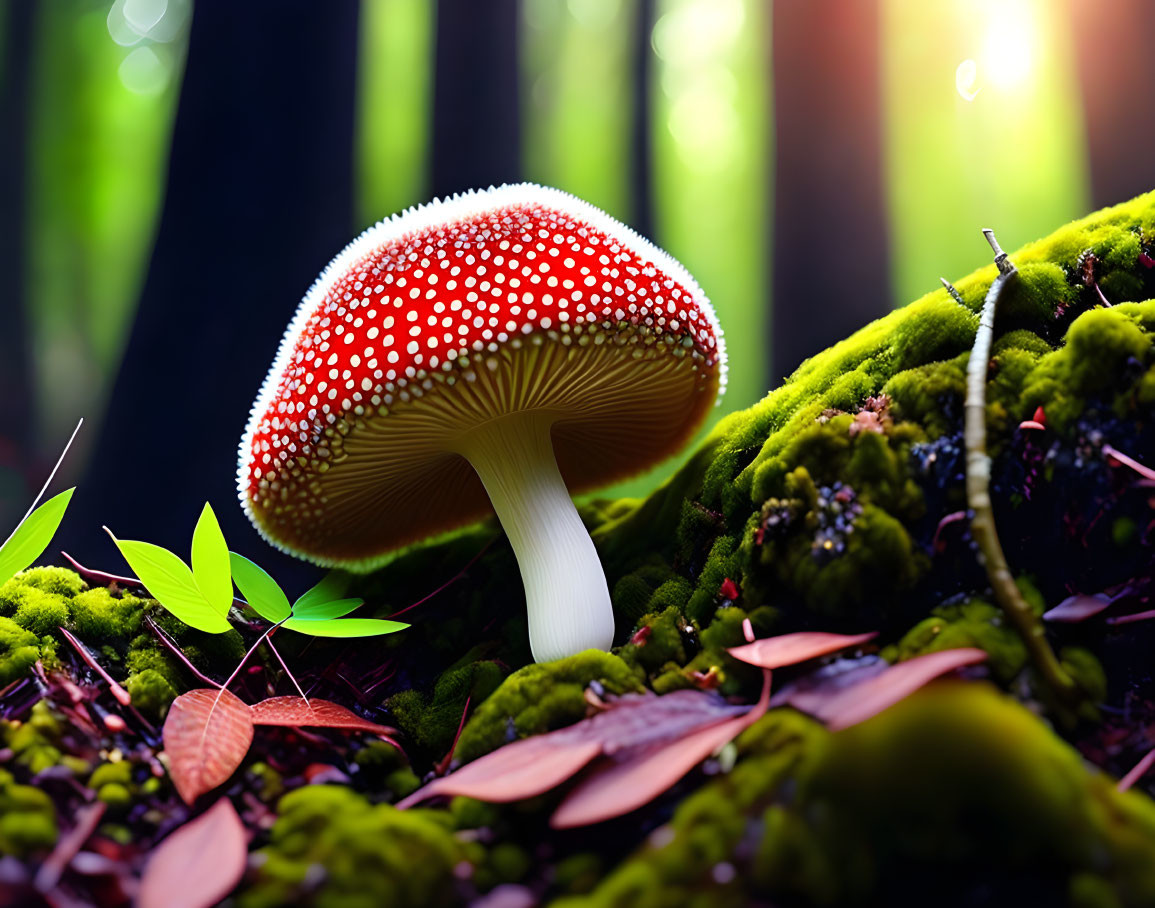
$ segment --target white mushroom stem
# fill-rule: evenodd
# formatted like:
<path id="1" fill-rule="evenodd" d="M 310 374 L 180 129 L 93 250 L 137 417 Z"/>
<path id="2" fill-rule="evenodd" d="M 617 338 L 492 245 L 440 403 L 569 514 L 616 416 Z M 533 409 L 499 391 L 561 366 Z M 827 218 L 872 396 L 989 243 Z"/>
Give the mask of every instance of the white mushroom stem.
<path id="1" fill-rule="evenodd" d="M 550 434 L 551 418 L 545 413 L 524 412 L 500 418 L 472 430 L 455 448 L 470 461 L 481 479 L 518 560 L 526 596 L 531 653 L 537 662 L 562 658 L 589 648 L 609 650 L 614 637 L 614 618 L 605 576 L 596 549 L 578 514 L 557 466 Z"/>

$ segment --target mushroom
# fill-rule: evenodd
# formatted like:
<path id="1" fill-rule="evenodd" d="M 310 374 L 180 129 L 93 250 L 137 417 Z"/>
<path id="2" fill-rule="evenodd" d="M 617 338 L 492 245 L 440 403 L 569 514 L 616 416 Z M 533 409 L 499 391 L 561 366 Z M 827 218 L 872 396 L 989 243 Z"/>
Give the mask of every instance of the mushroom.
<path id="1" fill-rule="evenodd" d="M 241 503 L 263 537 L 278 548 L 319 564 L 363 572 L 381 565 L 399 548 L 469 523 L 495 510 L 516 555 L 525 587 L 531 648 L 538 662 L 613 645 L 614 621 L 604 570 L 570 496 L 635 475 L 679 450 L 700 426 L 725 384 L 726 365 L 721 332 L 707 298 L 680 263 L 594 206 L 554 189 L 519 183 L 460 195 L 403 212 L 368 229 L 333 260 L 304 297 L 254 406 L 240 448 L 238 481 Z"/>

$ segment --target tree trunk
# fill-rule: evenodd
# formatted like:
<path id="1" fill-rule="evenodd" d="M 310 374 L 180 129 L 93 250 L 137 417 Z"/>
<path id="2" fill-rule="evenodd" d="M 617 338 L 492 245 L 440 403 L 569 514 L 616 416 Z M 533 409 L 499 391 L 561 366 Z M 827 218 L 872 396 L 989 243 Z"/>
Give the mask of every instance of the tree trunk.
<path id="1" fill-rule="evenodd" d="M 0 37 L 4 38 L 0 51 L 0 541 L 6 537 L 27 506 L 28 472 L 34 459 L 32 448 L 33 431 L 32 382 L 28 348 L 30 343 L 25 316 L 25 253 L 26 201 L 25 194 L 28 109 L 35 0 L 10 0 L 0 27 Z"/>
<path id="2" fill-rule="evenodd" d="M 252 404 L 296 306 L 325 264 L 351 239 L 353 134 L 358 5 L 356 0 L 320 4 L 307 0 L 275 4 L 227 3 L 198 3 L 192 22 L 187 67 L 176 118 L 166 199 L 152 261 L 128 348 L 87 478 L 78 491 L 65 536 L 69 550 L 102 566 L 115 565 L 115 552 L 97 529 L 104 523 L 125 538 L 142 538 L 184 552 L 202 502 L 211 501 L 231 546 L 266 563 L 278 560 L 256 536 L 236 501 L 236 452 Z"/>
<path id="3" fill-rule="evenodd" d="M 635 18 L 633 73 L 634 71 L 632 123 L 633 128 L 630 163 L 631 167 L 632 207 L 630 225 L 646 238 L 654 239 L 652 78 L 654 69 L 654 56 L 651 40 L 655 17 L 655 0 L 638 0 Z"/>
<path id="4" fill-rule="evenodd" d="M 775 0 L 772 22 L 776 153 L 772 343 L 772 366 L 775 377 L 786 376 L 803 360 L 889 310 L 891 304 L 882 159 L 879 46 L 879 12 L 877 0 Z"/>
<path id="5" fill-rule="evenodd" d="M 1150 150 L 1155 138 L 1155 96 L 1150 89 L 1150 30 L 1155 10 L 1144 0 L 1116 0 L 1108 5 L 1087 0 L 1073 0 L 1072 7 L 1077 62 L 1083 97 L 1083 114 L 1088 145 L 1093 209 L 1115 204 L 1155 188 L 1155 163 Z"/>
<path id="6" fill-rule="evenodd" d="M 437 0 L 432 159 L 432 192 L 437 198 L 467 190 L 521 180 L 518 30 L 518 3 L 514 0 Z"/>

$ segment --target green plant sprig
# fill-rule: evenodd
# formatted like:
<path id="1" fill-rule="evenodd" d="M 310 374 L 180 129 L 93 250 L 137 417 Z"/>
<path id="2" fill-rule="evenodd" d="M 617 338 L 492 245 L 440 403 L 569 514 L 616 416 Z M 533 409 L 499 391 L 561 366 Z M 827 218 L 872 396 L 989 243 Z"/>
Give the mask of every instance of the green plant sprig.
<path id="1" fill-rule="evenodd" d="M 234 583 L 246 602 L 259 616 L 271 625 L 266 634 L 278 627 L 312 636 L 347 638 L 384 635 L 405 629 L 409 624 L 382 619 L 344 617 L 365 603 L 361 598 L 343 598 L 347 580 L 333 571 L 291 604 L 285 592 L 265 570 L 243 555 L 230 551 L 211 506 L 206 503 L 194 530 L 191 549 L 191 569 L 179 556 L 157 545 L 140 541 L 118 539 L 108 528 L 104 528 L 149 594 L 174 616 L 191 627 L 210 633 L 224 633 L 233 628 L 230 622 Z"/>
<path id="2" fill-rule="evenodd" d="M 51 472 L 27 512 L 0 548 L 0 584 L 32 565 L 46 550 L 62 521 L 75 489 L 71 488 L 40 504 L 41 500 L 55 476 L 83 424 L 84 419 L 80 419 Z"/>

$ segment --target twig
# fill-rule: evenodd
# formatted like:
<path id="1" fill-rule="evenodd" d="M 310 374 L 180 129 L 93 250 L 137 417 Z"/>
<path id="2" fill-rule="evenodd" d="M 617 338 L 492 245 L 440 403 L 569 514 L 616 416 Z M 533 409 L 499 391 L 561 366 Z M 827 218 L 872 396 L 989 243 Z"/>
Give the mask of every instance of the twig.
<path id="1" fill-rule="evenodd" d="M 151 618 L 146 618 L 146 622 L 150 629 L 166 648 L 170 650 L 198 680 L 215 687 L 221 687 L 220 683 L 204 675 L 188 658 L 183 652 Z"/>
<path id="2" fill-rule="evenodd" d="M 951 296 L 959 305 L 966 306 L 965 302 L 961 295 L 953 285 L 946 278 L 940 277 L 940 281 Z"/>
<path id="3" fill-rule="evenodd" d="M 494 544 L 496 537 L 485 544 L 466 564 L 459 572 L 437 588 L 412 604 L 390 615 L 389 619 L 391 620 L 421 605 L 435 596 L 464 575 L 469 568 Z"/>
<path id="4" fill-rule="evenodd" d="M 1145 479 L 1151 480 L 1155 480 L 1155 471 L 1126 454 L 1118 450 L 1108 443 L 1102 445 L 1102 453 L 1120 464 L 1130 468 Z"/>
<path id="5" fill-rule="evenodd" d="M 109 685 L 112 695 L 122 706 L 127 707 L 131 705 L 131 695 L 103 669 L 83 644 L 63 626 L 58 628 L 78 653 L 86 664 L 94 671 Z"/>
<path id="6" fill-rule="evenodd" d="M 1066 701 L 1077 697 L 1076 684 L 1062 667 L 1046 639 L 1044 626 L 1021 595 L 1008 566 L 997 532 L 989 490 L 991 469 L 991 461 L 986 449 L 986 385 L 997 306 L 1004 288 L 1019 274 L 988 228 L 983 233 L 995 254 L 995 262 L 999 271 L 985 298 L 973 347 L 967 367 L 967 391 L 965 404 L 966 490 L 968 504 L 972 512 L 971 527 L 995 599 L 1019 634 L 1036 668 L 1046 683 Z"/>
<path id="7" fill-rule="evenodd" d="M 136 578 L 113 574 L 88 568 L 82 565 L 67 552 L 61 551 L 62 556 L 83 579 L 91 585 L 93 581 L 105 586 L 115 583 L 121 587 L 143 589 L 143 584 Z"/>
<path id="8" fill-rule="evenodd" d="M 1155 749 L 1152 749 L 1116 784 L 1119 791 L 1125 791 L 1132 787 L 1140 778 L 1148 772 L 1155 763 Z"/>
<path id="9" fill-rule="evenodd" d="M 64 871 L 96 829 L 105 812 L 107 804 L 98 801 L 80 808 L 77 813 L 76 824 L 70 832 L 61 837 L 53 851 L 40 867 L 34 879 L 34 887 L 42 894 L 46 894 L 56 887 Z"/>

